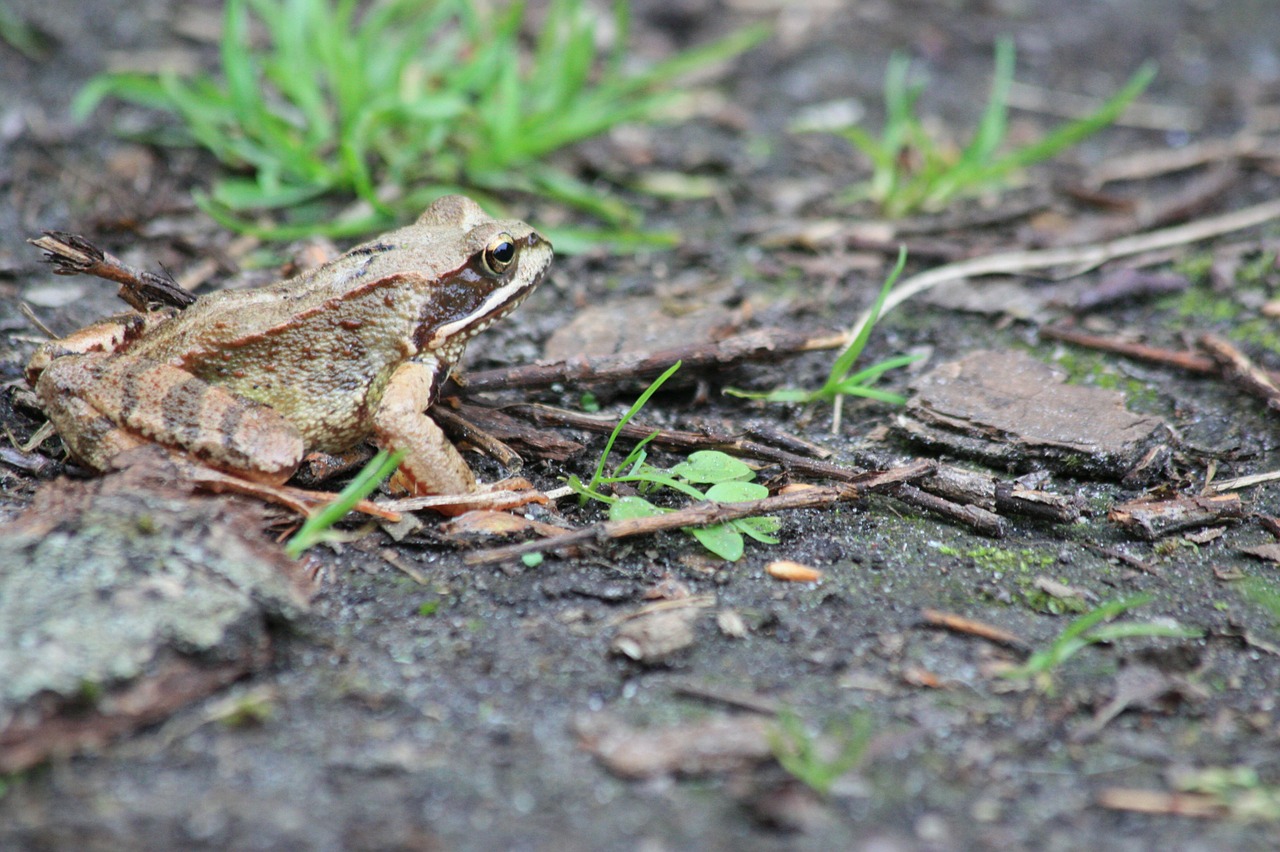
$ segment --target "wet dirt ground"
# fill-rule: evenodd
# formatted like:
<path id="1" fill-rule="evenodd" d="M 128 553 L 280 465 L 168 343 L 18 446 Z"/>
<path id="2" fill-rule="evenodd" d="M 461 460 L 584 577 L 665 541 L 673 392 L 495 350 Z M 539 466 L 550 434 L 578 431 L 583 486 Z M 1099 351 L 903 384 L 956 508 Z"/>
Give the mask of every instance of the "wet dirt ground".
<path id="1" fill-rule="evenodd" d="M 1221 479 L 1280 468 L 1275 414 L 1225 381 L 1051 342 L 1037 332 L 1069 312 L 1049 303 L 1024 316 L 971 312 L 915 299 L 885 318 L 871 341 L 871 359 L 917 350 L 928 360 L 884 384 L 902 393 L 926 371 L 980 350 L 1020 351 L 1062 370 L 1073 384 L 1122 392 L 1129 411 L 1165 422 L 1170 456 L 1147 486 L 1057 471 L 1043 488 L 1081 503 L 1083 519 L 1067 525 L 1009 517 L 997 540 L 888 496 L 783 514 L 779 545 L 750 545 L 739 563 L 720 563 L 678 533 L 599 545 L 579 554 L 475 568 L 428 527 L 399 544 L 381 532 L 315 555 L 319 586 L 308 612 L 273 619 L 269 665 L 103 748 L 0 777 L 0 849 L 1271 849 L 1280 847 L 1280 663 L 1276 617 L 1241 592 L 1247 580 L 1274 577 L 1275 564 L 1239 551 L 1274 540 L 1261 519 L 1280 514 L 1275 484 L 1242 491 L 1246 513 L 1215 539 L 1199 526 L 1151 541 L 1108 519 L 1108 510 L 1155 487 L 1196 495 L 1211 470 Z M 770 326 L 822 333 L 845 327 L 869 302 L 892 262 L 892 249 L 768 241 L 777 229 L 849 213 L 832 196 L 861 174 L 857 160 L 833 138 L 786 133 L 799 108 L 857 98 L 878 127 L 880 79 L 891 50 L 910 50 L 930 72 L 925 111 L 967 128 L 984 101 L 994 39 L 1009 33 L 1018 45 L 1018 80 L 1055 91 L 1105 96 L 1149 58 L 1161 71 L 1143 100 L 1168 108 L 1163 128 L 1114 128 L 1032 177 L 1051 200 L 1032 217 L 905 237 L 917 272 L 941 257 L 1029 247 L 1101 222 L 1098 206 L 1069 201 L 1063 188 L 1118 155 L 1228 135 L 1280 106 L 1280 17 L 1267 1 L 1076 3 L 1006 0 L 986 3 L 640 3 L 634 33 L 641 55 L 655 55 L 763 19 L 776 34 L 710 83 L 724 98 L 686 125 L 595 140 L 579 155 L 595 169 L 666 170 L 714 178 L 721 192 L 704 202 L 640 200 L 654 226 L 679 228 L 687 240 L 677 252 L 568 258 L 518 314 L 471 345 L 470 369 L 526 362 L 589 304 L 708 309 L 738 330 Z M 49 227 L 84 233 L 135 264 L 183 274 L 213 255 L 210 284 L 271 272 L 242 273 L 227 236 L 191 209 L 188 192 L 217 167 L 198 153 L 122 142 L 112 128 L 146 128 L 154 115 L 106 108 L 79 126 L 66 116 L 70 97 L 108 63 L 157 61 L 165 50 L 212 61 L 201 41 L 174 29 L 201 6 L 57 2 L 10 4 L 47 37 L 47 54 L 31 60 L 0 44 L 0 318 L 5 424 L 23 441 L 39 423 L 12 396 L 37 335 L 18 310 L 23 299 L 58 333 L 120 309 L 109 285 L 52 277 L 23 239 Z M 1280 346 L 1262 310 L 1280 288 L 1276 225 L 1169 252 L 1152 268 L 1189 277 L 1190 288 L 1094 311 L 1089 328 L 1178 349 L 1208 330 L 1234 339 L 1265 367 L 1278 367 Z M 825 447 L 840 464 L 953 459 L 887 432 L 897 412 L 868 402 L 846 405 L 839 435 L 829 435 L 829 407 L 765 406 L 720 396 L 722 387 L 820 383 L 832 355 L 821 353 L 700 373 L 653 399 L 643 416 L 654 425 L 730 430 L 761 421 Z M 810 792 L 772 760 L 714 743 L 703 722 L 757 720 L 775 729 L 777 712 L 799 718 L 821 748 L 837 748 L 860 718 L 872 728 L 865 754 L 824 796 Z M 1077 590 L 1086 607 L 1144 592 L 1152 597 L 1127 619 L 1200 629 L 1202 639 L 1132 638 L 1087 648 L 1053 671 L 1050 684 L 1000 678 L 998 671 L 1047 646 L 1074 618 L 1059 586 Z M 666 658 L 641 663 L 613 651 L 620 628 L 655 597 L 695 596 L 688 641 Z M 1280 176 L 1248 163 L 1199 217 L 1274 198 Z M 588 450 L 565 463 L 532 462 L 525 472 L 544 489 L 594 466 L 603 437 L 565 431 Z M 1005 630 L 1026 644 L 1023 650 L 926 623 L 926 610 L 954 613 Z M 12 521 L 48 481 L 6 465 L 0 520 Z M 608 743 L 638 743 L 664 765 L 640 779 L 607 764 Z M 764 569 L 781 558 L 821 569 L 818 583 L 783 583 Z M 617 416 L 645 384 L 634 382 L 590 388 Z M 1121 186 L 1130 199 L 1168 197 L 1188 176 Z M 583 387 L 503 395 L 577 407 Z M 1042 111 L 1015 111 L 1013 135 L 1053 124 Z M 564 518 L 576 526 L 600 519 L 597 510 L 563 501 Z M 690 735 L 665 751 L 643 738 L 659 730 Z M 1200 792 L 1213 769 L 1224 793 L 1210 799 L 1174 795 Z M 699 748 L 729 754 L 724 767 L 689 760 Z M 1157 794 L 1145 814 L 1125 791 Z M 1227 263 L 1226 282 L 1204 270 Z"/>

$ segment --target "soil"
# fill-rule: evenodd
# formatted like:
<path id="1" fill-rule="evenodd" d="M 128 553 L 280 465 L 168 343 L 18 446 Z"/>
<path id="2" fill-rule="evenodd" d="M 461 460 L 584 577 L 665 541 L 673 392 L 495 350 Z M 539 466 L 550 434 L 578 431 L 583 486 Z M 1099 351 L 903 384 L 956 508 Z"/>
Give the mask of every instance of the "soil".
<path id="1" fill-rule="evenodd" d="M 1144 483 L 1062 463 L 1036 487 L 1076 500 L 1084 513 L 1074 524 L 1006 517 L 998 540 L 887 495 L 783 515 L 778 545 L 749 544 L 740 562 L 722 563 L 681 533 L 609 543 L 540 562 L 471 567 L 427 517 L 425 529 L 398 542 L 381 531 L 313 553 L 318 585 L 308 611 L 268 612 L 273 656 L 249 675 L 109 743 L 0 777 L 0 849 L 1280 849 L 1280 619 L 1245 593 L 1250 580 L 1274 578 L 1275 563 L 1240 550 L 1274 541 L 1266 521 L 1280 513 L 1275 484 L 1243 490 L 1244 512 L 1152 539 L 1108 518 L 1110 508 L 1150 493 L 1197 496 L 1207 480 L 1280 469 L 1275 414 L 1226 381 L 1052 342 L 1037 331 L 1070 311 L 1043 301 L 1032 313 L 970 312 L 916 298 L 880 322 L 866 357 L 919 351 L 927 360 L 882 384 L 903 394 L 923 372 L 982 350 L 1016 350 L 1067 373 L 1069 383 L 1121 392 L 1129 412 L 1166 424 L 1166 456 Z M 1168 107 L 1162 128 L 1113 127 L 1032 176 L 1032 187 L 951 211 L 970 221 L 1039 197 L 1034 215 L 905 235 L 913 272 L 954 257 L 1037 245 L 1122 224 L 1138 203 L 1172 197 L 1194 174 L 1110 186 L 1108 211 L 1067 196 L 1090 170 L 1123 154 L 1229 135 L 1280 106 L 1280 19 L 1269 0 L 1132 0 L 1124 3 L 997 0 L 990 2 L 638 3 L 633 38 L 646 59 L 763 19 L 776 34 L 707 84 L 724 97 L 684 125 L 614 134 L 566 156 L 565 164 L 620 180 L 653 169 L 712 178 L 716 198 L 675 203 L 637 197 L 651 224 L 683 233 L 678 251 L 560 259 L 550 284 L 471 347 L 469 370 L 527 362 L 585 306 L 634 299 L 635 310 L 718 309 L 727 326 L 837 331 L 871 301 L 896 251 L 841 241 L 778 245 L 768 234 L 830 217 L 866 219 L 870 208 L 840 206 L 834 195 L 865 173 L 839 139 L 788 134 L 787 125 L 802 107 L 854 98 L 878 127 L 880 76 L 893 49 L 911 51 L 932 78 L 922 104 L 947 127 L 970 127 L 985 101 L 994 39 L 1010 33 L 1018 46 L 1018 80 L 1055 91 L 1105 96 L 1149 58 L 1161 68 L 1144 101 Z M 208 42 L 192 35 L 200 4 L 21 1 L 6 4 L 41 33 L 47 51 L 33 60 L 0 43 L 0 366 L 6 383 L 0 415 L 19 444 L 40 424 L 15 393 L 37 336 L 18 309 L 23 300 L 58 334 L 121 309 L 109 285 L 52 277 L 23 239 L 50 228 L 83 233 L 133 264 L 185 274 L 213 259 L 208 287 L 268 279 L 289 248 L 242 252 L 190 202 L 218 166 L 198 152 L 132 143 L 116 132 L 154 128 L 155 114 L 112 105 L 77 123 L 67 116 L 70 99 L 93 74 L 116 63 L 213 62 Z M 1265 368 L 1280 368 L 1280 342 L 1263 310 L 1280 285 L 1274 225 L 1146 259 L 1190 286 L 1112 304 L 1081 318 L 1094 331 L 1180 349 L 1207 331 L 1234 339 Z M 820 384 L 832 353 L 817 353 L 690 375 L 653 399 L 642 416 L 657 426 L 730 430 L 764 424 L 823 446 L 838 464 L 888 465 L 962 450 L 909 445 L 889 406 L 850 402 L 834 436 L 827 406 L 771 406 L 720 396 L 720 388 Z M 1050 644 L 1082 609 L 1140 594 L 1151 596 L 1123 620 L 1201 630 L 1201 639 L 1137 637 L 1087 647 L 1037 680 L 998 675 Z M 821 753 L 871 730 L 862 758 L 819 795 L 768 756 L 784 720 L 797 718 Z M 13 522 L 41 489 L 83 487 L 54 476 L 84 474 L 59 463 L 37 473 L 0 465 L 0 521 Z M 1247 163 L 1201 216 L 1277 196 L 1275 159 Z M 645 382 L 499 394 L 578 408 L 587 389 L 616 417 Z M 569 474 L 589 475 L 604 438 L 565 430 L 587 450 L 566 462 L 530 460 L 524 473 L 545 489 Z M 929 611 L 957 614 L 1013 634 L 1005 643 L 937 626 Z M 622 630 L 654 598 L 697 603 L 646 630 Z M 821 569 L 819 582 L 783 582 L 765 569 L 777 559 Z M 1014 111 L 1012 137 L 1054 124 L 1045 113 Z M 560 512 L 575 527 L 599 520 L 599 509 L 562 500 Z M 1042 466 L 1030 455 L 993 474 L 1003 483 Z M 621 764 L 609 744 L 633 745 L 651 765 Z M 766 465 L 760 479 L 779 485 L 787 472 Z M 200 508 L 203 527 L 225 516 Z M 1037 277 L 1012 282 L 1035 294 Z"/>

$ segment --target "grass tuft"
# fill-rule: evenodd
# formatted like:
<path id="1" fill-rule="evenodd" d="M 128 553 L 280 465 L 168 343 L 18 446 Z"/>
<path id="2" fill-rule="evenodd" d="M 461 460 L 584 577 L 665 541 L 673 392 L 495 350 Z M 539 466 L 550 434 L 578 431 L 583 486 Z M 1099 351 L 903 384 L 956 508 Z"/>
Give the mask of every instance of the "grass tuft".
<path id="1" fill-rule="evenodd" d="M 853 198 L 871 198 L 888 218 L 941 210 L 958 197 L 973 195 L 1005 187 L 1020 170 L 1055 157 L 1115 121 L 1127 106 L 1146 89 L 1157 71 L 1153 63 L 1144 64 L 1124 86 L 1089 116 L 1061 125 L 1037 140 L 1002 154 L 1008 127 L 1008 97 L 1014 74 L 1015 52 L 1012 40 L 1005 37 L 996 43 L 993 80 L 989 98 L 970 142 L 959 151 L 929 131 L 915 109 L 925 83 L 908 83 L 911 61 L 901 53 L 892 54 L 885 74 L 884 93 L 885 124 L 878 137 L 855 125 L 829 129 L 848 140 L 872 162 L 872 179 L 853 191 Z M 800 128 L 827 132 L 829 128 Z"/>
<path id="2" fill-rule="evenodd" d="M 551 153 L 625 122 L 656 121 L 682 93 L 673 84 L 689 72 L 735 55 L 766 37 L 767 29 L 750 27 L 637 72 L 625 70 L 629 3 L 614 2 L 611 27 L 618 38 L 608 52 L 597 47 L 599 22 L 582 0 L 551 0 L 533 46 L 525 45 L 526 6 L 519 2 L 494 9 L 478 0 L 376 0 L 366 5 L 350 0 L 226 0 L 219 75 L 107 74 L 93 79 L 76 97 L 73 111 L 83 118 L 108 96 L 175 114 L 180 126 L 177 141 L 204 146 L 238 175 L 218 179 L 198 203 L 225 225 L 264 236 L 286 238 L 302 234 L 359 235 L 409 219 L 439 196 L 462 190 L 492 209 L 496 197 L 512 192 L 532 193 L 584 210 L 635 241 L 635 212 L 610 194 L 544 162 Z M 360 199 L 351 214 L 333 220 L 331 205 L 317 202 L 336 196 Z M 276 213 L 270 225 L 258 218 L 264 210 Z"/>
<path id="3" fill-rule="evenodd" d="M 901 247 L 897 262 L 870 309 L 868 321 L 862 325 L 857 335 L 833 362 L 826 380 L 820 388 L 812 391 L 790 388 L 781 388 L 764 392 L 754 392 L 731 388 L 724 389 L 727 395 L 764 401 L 808 404 L 817 401 L 830 401 L 845 395 L 868 398 L 899 406 L 905 402 L 905 397 L 872 386 L 885 372 L 903 367 L 920 360 L 920 355 L 904 355 L 884 360 L 850 375 L 852 369 L 864 349 L 889 293 L 904 269 L 907 257 L 906 248 Z"/>
<path id="4" fill-rule="evenodd" d="M 1051 678 L 1054 671 L 1081 650 L 1091 644 L 1109 642 L 1119 639 L 1136 637 L 1201 638 L 1204 632 L 1197 629 L 1156 623 L 1124 622 L 1105 624 L 1111 619 L 1132 609 L 1150 602 L 1153 598 L 1148 593 L 1106 602 L 1072 621 L 1047 647 L 1032 654 L 1025 664 L 1004 673 L 1005 677 L 1016 679 L 1036 679 L 1042 689 L 1048 692 L 1052 684 Z"/>

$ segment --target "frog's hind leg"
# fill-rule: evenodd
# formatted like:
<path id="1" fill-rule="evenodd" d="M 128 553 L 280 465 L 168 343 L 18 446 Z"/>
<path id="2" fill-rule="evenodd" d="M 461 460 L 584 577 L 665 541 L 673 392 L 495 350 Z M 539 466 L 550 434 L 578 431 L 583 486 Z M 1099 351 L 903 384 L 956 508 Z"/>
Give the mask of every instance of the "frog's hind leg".
<path id="1" fill-rule="evenodd" d="M 39 377 L 53 361 L 70 355 L 97 354 L 103 355 L 122 351 L 133 342 L 152 332 L 173 317 L 176 312 L 171 309 L 148 312 L 144 314 L 133 312 L 119 315 L 99 322 L 60 338 L 48 341 L 40 346 L 29 362 L 26 369 L 28 384 L 34 388 Z"/>
<path id="2" fill-rule="evenodd" d="M 179 450 L 204 463 L 258 481 L 278 484 L 287 480 L 300 462 L 305 446 L 297 429 L 272 408 L 208 383 L 179 368 L 130 356 L 68 355 L 52 361 L 42 372 L 35 387 L 42 406 L 73 455 L 85 464 L 102 471 L 117 453 L 150 442 Z"/>
<path id="3" fill-rule="evenodd" d="M 41 375 L 50 377 L 41 391 L 40 387 L 46 380 L 37 384 L 41 407 L 58 433 L 71 456 L 94 470 L 103 470 L 113 457 L 145 444 L 145 440 L 123 428 L 80 396 L 67 392 L 67 383 L 59 381 L 59 369 L 55 367 L 44 371 Z"/>

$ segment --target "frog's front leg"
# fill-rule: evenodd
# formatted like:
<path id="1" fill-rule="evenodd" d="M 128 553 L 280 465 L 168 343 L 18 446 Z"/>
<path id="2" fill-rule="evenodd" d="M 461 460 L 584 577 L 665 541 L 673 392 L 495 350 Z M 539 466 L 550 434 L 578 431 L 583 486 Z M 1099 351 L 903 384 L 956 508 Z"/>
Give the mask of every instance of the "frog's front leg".
<path id="1" fill-rule="evenodd" d="M 290 477 L 303 456 L 304 444 L 298 429 L 272 408 L 208 383 L 179 368 L 123 354 L 87 354 L 58 357 L 44 367 L 34 386 L 42 407 L 73 456 L 94 469 L 103 470 L 119 452 L 152 442 L 181 451 L 201 462 L 264 483 L 281 484 Z"/>
<path id="2" fill-rule="evenodd" d="M 391 484 L 393 489 L 416 495 L 470 494 L 478 489 L 474 475 L 459 452 L 425 411 L 434 400 L 436 389 L 436 368 L 418 362 L 405 362 L 394 372 L 373 417 L 375 436 L 379 445 L 390 450 L 404 450 L 406 455 Z"/>

